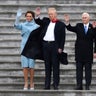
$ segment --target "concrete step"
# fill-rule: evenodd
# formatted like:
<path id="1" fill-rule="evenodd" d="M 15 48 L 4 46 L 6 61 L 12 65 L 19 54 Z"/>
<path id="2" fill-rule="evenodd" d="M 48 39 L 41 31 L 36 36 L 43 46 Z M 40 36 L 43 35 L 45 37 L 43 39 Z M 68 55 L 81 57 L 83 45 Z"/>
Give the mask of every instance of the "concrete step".
<path id="1" fill-rule="evenodd" d="M 20 33 L 21 32 L 15 29 L 14 27 L 15 17 L 16 17 L 16 13 L 15 16 L 11 18 L 10 17 L 8 18 L 8 16 L 7 16 L 8 14 L 7 15 L 5 15 L 6 17 L 4 18 L 4 16 L 0 17 L 0 21 L 1 21 L 0 23 L 1 23 L 2 25 L 0 25 L 0 29 L 2 29 L 3 26 L 3 29 L 5 30 L 5 33 L 6 31 L 8 32 L 9 31 L 9 32 L 11 31 L 11 32 L 16 34 L 16 33 Z M 82 21 L 81 21 L 81 16 L 83 12 L 80 13 L 78 14 L 77 12 L 78 16 L 77 15 L 75 15 L 75 13 L 74 14 L 66 12 L 66 13 L 63 12 L 62 14 L 60 13 L 58 14 L 58 19 L 60 19 L 61 21 L 64 22 L 64 17 L 63 16 L 64 16 L 64 14 L 68 13 L 70 15 L 71 18 L 70 18 L 70 22 L 71 24 L 76 25 L 76 23 L 81 23 Z M 90 14 L 90 23 L 92 23 L 92 21 L 94 21 L 95 19 L 94 13 L 92 14 L 92 13 Z M 47 16 L 48 17 L 47 12 L 46 15 L 41 14 L 40 17 L 43 17 L 44 16 L 44 17 Z M 7 31 L 8 26 L 10 24 L 10 26 L 13 26 Z M 24 18 L 21 18 L 21 22 L 24 22 L 25 20 Z M 59 14 L 61 14 L 60 16 Z M 3 14 L 3 13 L 0 13 Z M 78 17 L 78 16 L 80 16 Z M 93 16 L 91 17 L 91 16 Z M 15 32 L 17 32 L 15 33 Z M 10 14 L 9 14 L 10 15 Z M 0 15 L 1 16 L 1 15 Z M 3 18 L 2 18 L 3 17 Z M 41 18 L 42 19 L 42 18 Z M 1 31 L 2 31 L 2 30 Z M 10 30 L 10 31 L 9 30 Z"/>
<path id="2" fill-rule="evenodd" d="M 7 54 L 8 55 L 13 55 L 11 54 L 15 55 L 13 56 L 20 55 L 20 48 L 18 47 L 1 47 L 0 45 L 0 55 L 2 56 L 3 54 L 3 56 Z M 66 43 L 65 45 L 64 52 L 67 52 L 69 54 L 67 55 L 74 54 L 75 51 L 75 47 L 73 46 L 69 47 L 69 45 L 68 47 Z"/>
<path id="3" fill-rule="evenodd" d="M 5 62 L 5 63 L 9 62 L 7 63 L 16 63 L 21 61 L 20 58 L 21 57 L 20 54 L 14 54 L 16 55 L 12 54 L 1 54 L 0 57 L 0 62 L 1 64 Z M 72 54 L 68 55 L 68 58 L 69 64 L 74 64 L 75 60 L 75 57 L 73 52 Z M 96 62 L 96 61 L 95 60 L 95 62 Z"/>
<path id="4" fill-rule="evenodd" d="M 10 66 L 6 68 L 4 68 L 5 66 L 2 68 L 0 68 L 0 76 L 13 75 L 23 75 L 23 68 L 21 68 L 20 64 L 18 67 L 14 67 L 14 65 L 12 66 Z M 72 75 L 76 75 L 76 66 L 74 65 L 72 66 L 72 64 L 68 64 L 70 65 L 64 65 L 60 66 L 60 75 L 65 75 L 63 74 Z M 35 68 L 35 75 L 45 75 L 45 68 L 43 63 L 41 68 L 40 66 L 39 68 L 38 64 L 34 64 L 36 65 Z M 95 63 L 92 67 L 92 74 L 95 75 L 96 75 L 96 67 Z M 84 73 L 85 75 L 85 71 L 84 69 Z M 72 67 L 70 67 L 71 65 Z"/>
<path id="5" fill-rule="evenodd" d="M 35 10 L 36 7 L 41 7 L 42 12 L 47 12 L 47 8 L 49 7 L 49 4 L 31 4 L 31 3 L 27 5 L 22 3 L 23 4 L 12 4 L 14 5 L 10 4 L 12 5 L 4 4 L 0 4 L 0 9 L 1 11 L 3 8 L 3 12 L 15 12 L 16 13 L 18 8 L 20 8 L 25 11 L 24 12 L 28 11 L 26 10 Z M 86 11 L 90 11 L 88 10 L 96 12 L 95 11 L 95 7 L 96 5 L 94 4 L 65 4 L 61 3 L 63 4 L 56 4 L 52 5 L 54 4 L 51 5 L 57 8 L 56 9 L 59 11 L 64 10 L 66 10 L 66 12 L 70 10 L 70 11 L 73 10 L 77 12 L 78 11 L 84 10 L 83 11 L 83 12 Z M 10 10 L 11 9 L 13 10 Z"/>
<path id="6" fill-rule="evenodd" d="M 88 4 L 95 3 L 95 0 L 86 0 L 88 1 L 84 0 L 79 0 L 81 1 L 73 0 L 58 0 L 60 1 L 56 0 L 51 0 L 49 1 L 45 0 L 47 1 L 43 0 L 35 0 L 37 1 L 31 0 L 27 1 L 25 0 L 19 1 L 21 0 L 13 0 L 15 1 L 11 0 L 5 0 L 3 3 L 3 0 L 1 0 L 0 3 L 1 4 L 6 4 L 4 3 L 9 4 L 22 4 L 23 1 L 23 4 L 31 4 L 29 3 L 34 4 L 39 4 L 37 3 L 42 4 L 49 4 L 51 1 L 51 4 L 59 4 L 57 3 L 62 4 L 62 3 L 67 4 L 81 4 L 79 3 Z"/>
<path id="7" fill-rule="evenodd" d="M 21 40 L 21 35 L 19 34 L 8 34 L 10 35 L 6 34 L 4 35 L 0 35 L 0 40 Z"/>
<path id="8" fill-rule="evenodd" d="M 89 13 L 92 20 L 95 19 L 95 13 L 94 13 L 94 10 L 91 10 L 89 9 L 89 10 L 82 10 L 81 12 L 80 9 L 77 8 L 78 10 L 76 11 L 76 10 L 69 9 L 69 10 L 68 9 L 65 11 L 65 9 L 62 9 L 62 11 L 61 10 L 57 10 L 58 16 L 59 19 L 62 19 L 64 14 L 70 14 L 71 17 L 71 19 L 75 19 L 76 20 L 78 19 L 78 20 L 81 19 L 81 16 L 83 12 L 88 12 Z M 6 10 L 6 11 L 0 11 L 0 16 L 2 16 L 0 17 L 1 23 L 3 24 L 3 21 L 5 21 L 6 20 L 7 23 L 9 20 L 10 24 L 14 24 L 14 22 L 11 21 L 15 21 L 16 13 L 18 9 L 16 10 L 16 12 L 13 12 L 11 11 L 11 12 L 9 10 Z M 43 11 L 41 12 L 41 15 L 39 16 L 44 17 L 47 16 L 48 17 L 47 10 L 45 12 Z M 22 14 L 21 20 L 24 21 L 25 20 L 25 13 L 27 10 L 24 10 L 24 13 Z M 81 8 L 82 6 L 80 7 Z M 74 8 L 75 6 L 73 8 Z M 76 17 L 76 16 L 78 16 Z M 90 7 L 90 6 L 89 6 Z M 68 7 L 69 8 L 69 7 Z M 92 9 L 92 8 L 91 8 Z M 64 10 L 64 11 L 63 10 Z M 5 17 L 6 17 L 6 18 Z M 77 18 L 78 17 L 78 18 Z"/>
<path id="9" fill-rule="evenodd" d="M 4 75 L 0 75 L 0 83 L 1 81 L 3 85 L 5 82 L 9 83 L 20 82 L 18 83 L 23 82 L 24 82 L 24 76 L 20 74 L 21 75 L 15 74 L 17 75 L 6 75 L 6 76 Z M 76 84 L 76 75 L 71 74 L 73 75 L 62 74 L 64 75 L 60 75 L 60 83 L 68 84 L 71 83 Z M 34 82 L 44 82 L 45 80 L 45 75 L 44 74 L 42 75 L 34 75 Z M 92 84 L 95 85 L 96 85 L 95 81 L 96 83 L 96 74 L 92 76 Z M 83 81 L 83 83 L 85 83 L 85 78 Z M 85 77 L 85 76 L 82 77 L 86 78 Z M 52 80 L 52 79 L 51 78 L 51 80 Z"/>
<path id="10" fill-rule="evenodd" d="M 10 54 L 10 53 L 15 55 L 16 54 L 20 54 L 20 48 L 7 48 L 9 49 L 5 48 L 0 48 L 0 54 L 6 54 L 4 55 L 9 54 Z"/>
<path id="11" fill-rule="evenodd" d="M 10 47 L 13 48 L 11 47 L 17 48 L 15 47 L 20 47 L 20 40 L 16 39 L 18 40 L 1 40 L 0 42 L 0 46 L 1 48 L 6 47 L 4 48 L 8 47 Z"/>
<path id="12" fill-rule="evenodd" d="M 17 48 L 18 52 L 20 51 L 20 42 L 17 41 L 16 43 L 16 40 L 15 41 L 10 41 L 10 42 L 8 40 L 5 40 L 5 41 L 3 40 L 2 42 L 0 42 L 1 45 L 0 45 L 0 48 L 2 53 L 2 50 L 8 49 L 11 50 L 13 48 L 13 49 L 16 49 Z M 66 43 L 65 43 L 65 50 L 68 50 L 67 52 L 71 53 L 69 51 L 73 50 L 75 47 L 74 47 L 75 42 L 71 40 L 66 41 Z M 68 46 L 70 45 L 71 47 Z M 10 54 L 10 52 L 9 53 Z M 4 49 L 3 49 L 4 48 Z M 73 52 L 72 52 L 73 53 Z M 20 53 L 19 54 L 20 54 Z"/>
<path id="13" fill-rule="evenodd" d="M 0 68 L 14 68 L 12 69 L 16 68 L 17 69 L 21 67 L 21 63 L 18 59 L 18 61 L 13 61 L 15 62 L 9 61 L 7 61 L 3 62 L 5 61 L 0 61 Z M 63 69 L 61 68 L 66 69 L 70 68 L 69 69 L 71 68 L 72 69 L 75 69 L 73 68 L 77 65 L 76 64 L 75 60 L 67 60 L 69 61 L 68 65 L 66 65 L 60 64 L 60 68 Z M 37 69 L 41 68 L 44 68 L 44 61 L 42 60 L 35 60 L 35 68 L 39 68 Z M 92 67 L 95 68 L 96 68 L 96 59 L 92 60 L 94 61 Z"/>
<path id="14" fill-rule="evenodd" d="M 12 57 L 11 55 L 10 58 L 11 59 L 7 58 L 8 57 L 6 56 L 1 56 L 0 58 L 1 58 L 3 59 L 0 59 L 0 67 L 3 67 L 3 63 L 5 67 L 8 63 L 9 65 L 12 64 L 15 66 L 17 65 L 17 67 L 19 63 L 20 65 L 20 56 L 16 56 L 18 57 L 14 56 Z M 76 62 L 74 60 L 70 60 L 69 58 L 68 62 L 69 60 L 69 64 L 74 64 Z M 42 64 L 39 65 L 42 66 Z M 4 58 L 5 58 L 4 60 L 3 58 Z M 6 61 L 6 59 L 6 57 L 7 59 Z"/>
<path id="15" fill-rule="evenodd" d="M 18 47 L 10 47 L 12 46 L 8 47 L 7 46 L 3 48 L 1 44 L 0 49 L 0 56 L 6 56 L 11 55 L 16 56 L 20 56 L 21 52 L 20 53 L 20 48 Z M 75 52 L 75 47 L 73 46 L 69 47 L 66 43 L 65 45 L 64 52 L 67 52 L 69 56 L 71 56 L 75 55 L 74 50 Z"/>
<path id="16" fill-rule="evenodd" d="M 16 62 L 20 62 L 20 56 L 18 55 L 19 56 L 9 55 L 5 56 L 7 55 L 3 56 L 5 55 L 1 56 L 0 57 L 0 62 L 12 62 L 10 63 L 14 62 L 12 63 Z"/>
<path id="17" fill-rule="evenodd" d="M 25 91 L 21 89 L 22 90 L 18 89 L 15 90 L 11 89 L 12 90 L 8 89 L 10 90 L 6 89 L 5 90 L 3 89 L 0 90 L 0 95 L 3 96 L 96 96 L 96 90 L 82 90 L 84 91 L 80 90 L 42 90 L 42 89 L 31 91 L 30 90 L 26 91 Z"/>
<path id="18" fill-rule="evenodd" d="M 6 62 L 10 63 L 8 62 L 13 63 L 20 62 L 21 61 L 20 58 L 21 57 L 20 54 L 15 53 L 17 54 L 8 53 L 10 54 L 0 54 L 0 62 L 3 63 L 5 62 L 8 63 Z M 68 52 L 68 58 L 69 64 L 72 64 L 73 63 L 74 65 L 75 59 L 74 53 L 70 53 L 70 55 Z M 94 60 L 95 61 L 96 63 L 96 60 Z"/>
<path id="19" fill-rule="evenodd" d="M 15 62 L 19 61 L 20 63 L 20 54 L 15 53 L 17 54 L 11 53 L 7 54 L 0 54 L 0 62 Z M 69 61 L 73 61 L 74 59 L 74 54 L 72 54 L 68 55 L 68 57 Z"/>
<path id="20" fill-rule="evenodd" d="M 9 32 L 3 32 L 5 33 L 0 33 L 0 40 L 1 42 L 5 41 L 9 41 L 7 42 L 12 41 L 16 41 L 21 42 L 21 35 L 18 33 L 9 33 L 11 32 L 7 33 Z M 68 31 L 66 33 L 66 39 L 67 43 L 69 39 L 70 40 L 75 41 L 76 39 L 76 34 L 72 32 Z"/>
<path id="21" fill-rule="evenodd" d="M 0 81 L 0 90 L 3 89 L 4 90 L 8 89 L 11 90 L 9 89 L 13 90 L 12 89 L 16 90 L 19 89 L 20 90 L 21 89 L 22 90 L 24 86 L 24 80 L 20 81 L 15 82 L 17 81 L 11 82 L 7 82 L 5 81 L 4 83 Z M 60 82 L 59 86 L 59 90 L 75 90 L 76 85 L 76 81 L 74 79 L 74 82 L 71 82 L 71 80 L 68 82 L 66 82 L 67 80 L 64 82 Z M 43 82 L 39 81 L 38 82 L 34 82 L 35 86 L 35 90 L 39 90 L 37 89 L 42 90 L 43 90 L 44 86 L 44 79 Z M 94 82 L 96 81 L 92 82 L 90 88 L 91 90 L 95 90 L 96 88 L 96 82 Z M 85 89 L 85 81 L 83 84 L 83 89 Z M 51 84 L 51 89 L 53 89 L 52 82 Z"/>
<path id="22" fill-rule="evenodd" d="M 4 90 L 8 89 L 11 90 L 9 89 L 14 90 L 12 89 L 17 90 L 19 90 L 17 89 L 22 90 L 23 90 L 24 84 L 24 82 L 20 82 L 8 83 L 4 82 L 6 83 L 0 83 L 0 90 Z M 59 90 L 75 90 L 76 84 L 77 83 L 60 83 L 59 86 Z M 39 82 L 35 83 L 35 90 L 43 90 L 44 88 L 44 82 Z M 91 90 L 95 90 L 96 86 L 96 84 L 91 84 L 90 89 Z M 53 90 L 53 87 L 51 83 L 51 90 Z M 83 88 L 85 91 L 85 84 L 82 85 L 84 85 Z M 93 95 L 92 94 L 92 96 L 93 96 Z"/>
<path id="23" fill-rule="evenodd" d="M 16 41 L 14 40 L 18 41 L 16 40 L 20 41 L 21 39 L 21 35 L 17 33 L 16 34 L 12 33 L 0 33 L 0 41 L 7 40 L 11 40 Z M 75 34 L 71 32 L 66 32 L 66 41 L 69 40 L 76 40 L 76 34 Z"/>
<path id="24" fill-rule="evenodd" d="M 1 30 L 0 35 L 4 36 L 2 35 L 7 36 L 5 35 L 11 36 L 15 36 L 15 35 L 19 37 L 21 37 L 21 31 L 18 30 L 11 26 L 6 25 L 2 26 L 0 24 L 0 32 Z M 71 32 L 66 29 L 66 35 L 72 35 L 72 36 L 76 34 L 72 32 Z M 74 24 L 76 24 L 75 22 Z M 8 27 L 8 31 L 7 29 Z M 77 20 L 77 22 L 78 22 L 78 21 Z M 72 22 L 72 24 L 73 24 L 73 23 Z"/>
<path id="25" fill-rule="evenodd" d="M 21 68 L 21 63 L 18 59 L 18 61 L 11 62 L 13 61 L 2 61 L 4 60 L 0 61 L 0 68 L 4 68 L 2 69 L 7 68 L 9 69 L 12 68 L 14 69 L 15 67 L 16 69 Z M 44 62 L 42 61 L 37 60 L 39 61 L 35 63 L 35 67 L 39 69 L 40 68 L 44 68 Z M 64 65 L 60 64 L 61 67 L 65 67 L 66 66 L 70 67 L 74 67 L 75 63 L 76 62 L 71 60 L 68 65 Z"/>
<path id="26" fill-rule="evenodd" d="M 5 48 L 3 47 L 8 48 L 6 47 L 11 48 L 13 47 L 14 48 L 20 48 L 20 46 L 21 40 L 10 38 L 12 39 L 8 38 L 3 38 L 3 36 L 0 40 L 0 48 Z M 69 36 L 68 40 L 66 39 L 65 43 L 67 48 L 68 47 L 70 46 L 68 45 L 73 46 L 71 48 L 75 47 L 74 46 L 75 40 L 75 38 L 73 37 L 74 40 L 72 40 Z M 7 37 L 8 37 L 8 36 L 7 35 Z"/>
<path id="27" fill-rule="evenodd" d="M 67 13 L 71 15 L 71 23 L 74 24 L 78 22 L 81 22 L 81 14 L 86 11 L 87 12 L 89 12 L 91 17 L 91 20 L 95 20 L 96 18 L 95 14 L 96 0 L 51 0 L 50 1 L 46 0 L 35 0 L 37 1 L 31 0 L 0 0 L 0 45 L 0 96 L 45 96 L 90 96 L 95 96 L 96 94 L 96 90 L 95 92 L 96 86 L 96 68 L 95 64 L 96 62 L 94 62 L 92 71 L 93 75 L 92 82 L 91 90 L 85 91 L 87 90 L 80 91 L 74 90 L 76 83 L 76 78 L 75 74 L 76 68 L 75 70 L 74 51 L 74 42 L 75 38 L 76 38 L 74 34 L 67 31 L 68 32 L 66 38 L 65 50 L 64 51 L 68 52 L 68 55 L 69 65 L 60 65 L 60 88 L 58 91 L 53 90 L 53 88 L 50 90 L 43 90 L 44 86 L 44 81 L 45 77 L 44 72 L 44 62 L 42 61 L 36 60 L 35 69 L 35 75 L 34 79 L 35 83 L 35 88 L 37 88 L 33 91 L 23 91 L 24 81 L 23 72 L 21 67 L 20 56 L 20 44 L 21 38 L 20 33 L 22 33 L 14 28 L 14 23 L 16 15 L 18 8 L 20 8 L 24 11 L 23 15 L 27 10 L 33 10 L 37 7 L 41 7 L 42 13 L 41 17 L 46 16 L 47 16 L 46 11 L 47 13 L 47 9 L 49 6 L 53 6 L 56 7 L 58 14 L 58 18 L 63 21 L 63 14 Z M 23 21 L 25 20 L 23 16 L 22 15 L 21 21 Z M 84 81 L 84 86 L 85 84 L 85 79 Z"/>
<path id="28" fill-rule="evenodd" d="M 78 10 L 76 11 L 74 10 L 70 9 L 66 11 L 57 10 L 58 15 L 58 19 L 62 20 L 64 18 L 64 14 L 69 14 L 71 18 L 71 19 L 76 20 L 80 20 L 81 18 L 82 13 L 84 12 L 88 12 L 90 14 L 91 20 L 94 20 L 95 19 L 95 15 L 94 10 L 89 10 L 91 9 L 82 11 Z M 5 11 L 1 12 L 0 10 L 0 14 L 1 18 L 0 16 L 1 24 L 5 25 L 3 23 L 3 21 L 7 20 L 6 21 L 7 24 L 9 20 L 10 24 L 10 25 L 14 25 L 15 18 L 16 16 L 16 12 L 9 12 L 7 11 L 3 12 Z M 40 18 L 41 16 L 41 18 L 44 17 L 48 17 L 47 10 L 45 12 L 41 12 Z M 21 20 L 24 21 L 25 19 L 24 15 L 25 17 L 25 13 L 27 10 L 26 11 L 25 9 L 24 14 L 22 14 Z M 66 9 L 61 9 L 64 10 Z M 5 20 L 3 19 L 6 18 Z M 89 7 L 90 7 L 90 6 L 89 5 Z M 18 9 L 17 8 L 17 10 L 18 10 Z"/>
<path id="29" fill-rule="evenodd" d="M 4 63 L 3 59 L 1 62 L 0 60 L 0 68 L 18 68 L 16 69 L 21 68 L 21 62 L 19 61 L 13 61 L 15 62 L 9 61 L 10 62 L 6 61 Z"/>

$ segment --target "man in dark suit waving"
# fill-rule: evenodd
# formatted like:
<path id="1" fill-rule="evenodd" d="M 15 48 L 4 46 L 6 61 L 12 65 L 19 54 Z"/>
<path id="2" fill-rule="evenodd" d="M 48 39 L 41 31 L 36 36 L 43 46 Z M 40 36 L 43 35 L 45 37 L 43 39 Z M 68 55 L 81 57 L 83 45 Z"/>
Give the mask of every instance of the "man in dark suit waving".
<path id="1" fill-rule="evenodd" d="M 71 26 L 69 22 L 70 18 L 69 19 L 69 15 L 65 14 L 67 15 L 64 15 L 65 23 L 66 21 L 66 26 L 69 31 L 75 32 L 77 37 L 75 45 L 75 52 L 76 68 L 76 75 L 77 85 L 76 89 L 78 90 L 82 90 L 83 89 L 82 85 L 83 75 L 83 68 L 85 65 L 85 75 L 86 85 L 85 89 L 88 90 L 89 90 L 89 87 L 91 83 L 92 74 L 92 70 L 93 56 L 93 41 L 95 41 L 95 46 L 96 44 L 96 26 L 94 23 L 93 25 L 89 23 L 90 17 L 88 13 L 83 13 L 82 16 L 82 23 L 77 23 L 76 26 Z M 94 52 L 95 52 L 94 56 L 96 57 L 96 45 L 95 48 Z"/>
<path id="2" fill-rule="evenodd" d="M 53 71 L 53 85 L 54 89 L 58 89 L 59 83 L 59 64 L 60 66 L 59 61 L 58 54 L 62 53 L 63 49 L 64 49 L 65 37 L 65 24 L 57 19 L 57 13 L 55 8 L 51 7 L 49 8 L 48 9 L 48 14 L 49 18 L 45 17 L 42 20 L 38 18 L 36 21 L 38 21 L 36 22 L 42 26 L 42 31 L 41 35 L 43 42 L 43 50 L 45 65 L 45 89 L 50 89 L 51 77 L 52 69 Z M 37 16 L 40 15 L 40 9 L 37 8 L 36 10 L 36 14 Z"/>

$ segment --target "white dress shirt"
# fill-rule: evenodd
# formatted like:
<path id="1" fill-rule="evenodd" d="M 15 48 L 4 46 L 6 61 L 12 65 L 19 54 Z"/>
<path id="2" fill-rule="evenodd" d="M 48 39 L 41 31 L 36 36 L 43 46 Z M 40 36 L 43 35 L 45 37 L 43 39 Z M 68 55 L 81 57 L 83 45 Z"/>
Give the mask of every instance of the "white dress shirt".
<path id="1" fill-rule="evenodd" d="M 48 25 L 47 31 L 43 39 L 45 41 L 55 41 L 54 31 L 55 25 L 57 23 L 54 23 L 50 22 L 49 27 Z"/>
<path id="2" fill-rule="evenodd" d="M 86 26 L 88 30 L 89 24 L 88 22 L 88 24 L 84 24 L 84 26 Z"/>

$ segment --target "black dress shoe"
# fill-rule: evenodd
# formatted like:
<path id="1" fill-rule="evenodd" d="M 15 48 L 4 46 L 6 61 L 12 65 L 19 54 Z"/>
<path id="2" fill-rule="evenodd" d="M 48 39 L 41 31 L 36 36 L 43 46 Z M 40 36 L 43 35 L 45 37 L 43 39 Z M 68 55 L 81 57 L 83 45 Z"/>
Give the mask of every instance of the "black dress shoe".
<path id="1" fill-rule="evenodd" d="M 86 88 L 86 90 L 90 90 L 89 86 L 86 86 L 85 90 Z"/>
<path id="2" fill-rule="evenodd" d="M 58 90 L 58 86 L 54 86 L 54 90 Z"/>
<path id="3" fill-rule="evenodd" d="M 50 90 L 50 87 L 45 87 L 44 90 Z"/>
<path id="4" fill-rule="evenodd" d="M 74 89 L 77 90 L 83 90 L 82 86 L 78 86 Z"/>

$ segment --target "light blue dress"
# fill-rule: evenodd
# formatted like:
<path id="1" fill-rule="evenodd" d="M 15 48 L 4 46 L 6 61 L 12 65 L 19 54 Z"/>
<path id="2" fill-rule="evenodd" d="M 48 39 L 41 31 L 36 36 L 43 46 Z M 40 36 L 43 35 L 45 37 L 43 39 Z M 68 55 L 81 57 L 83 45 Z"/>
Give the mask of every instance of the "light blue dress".
<path id="1" fill-rule="evenodd" d="M 21 44 L 21 53 L 26 43 L 31 32 L 39 27 L 40 26 L 36 24 L 34 20 L 33 18 L 33 20 L 29 22 L 27 21 L 23 23 L 18 23 L 20 22 L 16 23 L 14 24 L 16 25 L 14 25 L 16 29 L 21 30 L 21 37 L 22 35 Z M 26 67 L 30 68 L 34 68 L 34 60 L 26 57 L 22 55 L 21 56 L 21 64 L 23 68 Z M 19 20 L 18 21 L 20 20 L 17 18 L 15 18 Z"/>

